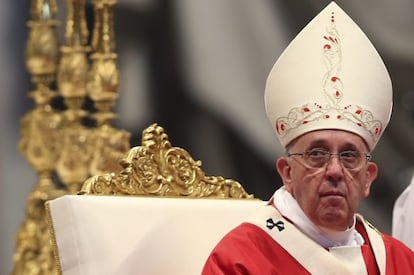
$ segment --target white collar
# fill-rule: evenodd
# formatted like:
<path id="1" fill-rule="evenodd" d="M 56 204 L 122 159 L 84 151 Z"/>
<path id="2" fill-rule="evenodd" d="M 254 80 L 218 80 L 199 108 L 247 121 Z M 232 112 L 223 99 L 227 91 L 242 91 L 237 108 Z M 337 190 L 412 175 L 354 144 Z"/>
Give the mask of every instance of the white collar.
<path id="1" fill-rule="evenodd" d="M 320 245 L 326 248 L 330 247 L 363 245 L 364 240 L 355 228 L 356 219 L 354 215 L 354 223 L 351 227 L 344 231 L 333 231 L 321 228 L 317 226 L 308 218 L 292 195 L 283 187 L 281 187 L 273 194 L 273 202 L 275 206 L 280 212 L 284 216 L 290 220 L 304 233 Z"/>

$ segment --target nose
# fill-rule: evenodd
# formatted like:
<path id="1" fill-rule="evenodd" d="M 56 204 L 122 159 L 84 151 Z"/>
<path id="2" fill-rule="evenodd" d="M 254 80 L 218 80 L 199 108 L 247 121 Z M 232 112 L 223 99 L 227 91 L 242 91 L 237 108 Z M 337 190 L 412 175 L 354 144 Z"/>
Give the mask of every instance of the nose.
<path id="1" fill-rule="evenodd" d="M 344 168 L 341 163 L 341 161 L 338 156 L 334 155 L 332 155 L 327 164 L 326 169 L 326 177 L 327 175 L 329 181 L 333 182 L 337 182 L 341 180 L 343 178 L 344 174 Z"/>

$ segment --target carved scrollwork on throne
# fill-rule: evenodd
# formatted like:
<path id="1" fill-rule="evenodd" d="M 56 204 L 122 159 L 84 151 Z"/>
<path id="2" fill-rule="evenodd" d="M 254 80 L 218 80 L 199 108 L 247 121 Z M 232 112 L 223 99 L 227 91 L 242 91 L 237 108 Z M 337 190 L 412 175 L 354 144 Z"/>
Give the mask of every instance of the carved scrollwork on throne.
<path id="1" fill-rule="evenodd" d="M 188 152 L 181 148 L 172 146 L 167 135 L 162 127 L 156 124 L 152 124 L 142 132 L 142 139 L 141 146 L 137 146 L 130 149 L 125 158 L 120 161 L 122 168 L 120 172 L 94 176 L 85 181 L 79 194 L 114 195 L 156 196 L 173 197 L 198 197 L 231 198 L 240 198 L 254 199 L 253 195 L 247 193 L 240 183 L 234 180 L 224 178 L 220 176 L 206 176 L 204 172 L 201 168 L 201 161 L 194 160 Z"/>

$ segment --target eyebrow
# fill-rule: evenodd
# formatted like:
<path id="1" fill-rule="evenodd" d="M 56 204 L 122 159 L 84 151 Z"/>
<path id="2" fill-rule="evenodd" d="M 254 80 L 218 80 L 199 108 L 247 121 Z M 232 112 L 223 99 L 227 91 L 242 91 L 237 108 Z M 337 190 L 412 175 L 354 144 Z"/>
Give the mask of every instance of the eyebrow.
<path id="1" fill-rule="evenodd" d="M 328 144 L 328 140 L 324 138 L 319 138 L 321 139 L 316 139 L 311 142 L 306 148 L 322 147 L 326 147 Z M 349 142 L 346 142 L 340 146 L 341 151 L 346 150 L 359 150 L 358 147 L 358 146 L 353 143 Z M 365 150 L 367 149 L 365 148 L 364 148 Z"/>

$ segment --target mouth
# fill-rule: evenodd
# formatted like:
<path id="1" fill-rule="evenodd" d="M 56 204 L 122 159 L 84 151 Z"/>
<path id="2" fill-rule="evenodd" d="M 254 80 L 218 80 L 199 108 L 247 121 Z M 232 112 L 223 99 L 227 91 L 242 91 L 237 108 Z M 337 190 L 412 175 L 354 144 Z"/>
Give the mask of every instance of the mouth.
<path id="1" fill-rule="evenodd" d="M 346 196 L 342 193 L 338 191 L 328 191 L 330 192 L 325 192 L 320 194 L 320 197 L 339 198 L 342 198 Z"/>
<path id="2" fill-rule="evenodd" d="M 325 192 L 321 194 L 320 195 L 320 199 L 323 204 L 328 207 L 328 206 L 333 207 L 336 209 L 339 207 L 343 207 L 343 206 L 346 201 L 345 195 L 342 193 L 337 191 L 335 192 L 331 191 L 333 192 Z"/>

